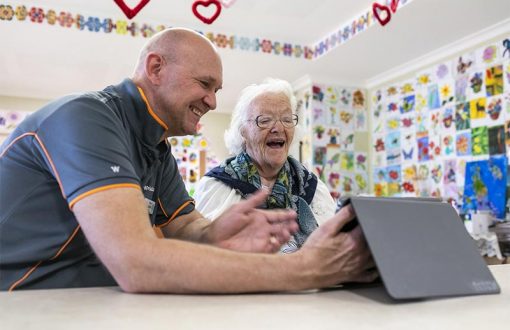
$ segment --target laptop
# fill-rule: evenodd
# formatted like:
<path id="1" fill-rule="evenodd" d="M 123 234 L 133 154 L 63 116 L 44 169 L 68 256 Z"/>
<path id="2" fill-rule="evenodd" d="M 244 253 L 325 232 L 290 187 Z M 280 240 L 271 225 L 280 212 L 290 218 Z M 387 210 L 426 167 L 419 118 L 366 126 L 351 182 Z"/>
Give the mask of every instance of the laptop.
<path id="1" fill-rule="evenodd" d="M 414 198 L 410 199 L 401 198 L 350 197 L 350 200 L 373 257 L 383 283 L 389 295 L 395 299 L 415 299 L 441 297 L 500 293 L 500 289 L 479 252 L 475 242 L 468 233 L 458 215 L 452 206 L 439 200 Z"/>

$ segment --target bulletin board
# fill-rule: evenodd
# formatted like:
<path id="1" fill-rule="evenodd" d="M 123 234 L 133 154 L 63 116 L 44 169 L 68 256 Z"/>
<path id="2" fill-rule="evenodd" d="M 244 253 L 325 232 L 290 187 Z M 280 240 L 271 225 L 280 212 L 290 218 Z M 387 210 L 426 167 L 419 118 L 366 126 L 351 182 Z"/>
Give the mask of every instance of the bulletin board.
<path id="1" fill-rule="evenodd" d="M 374 194 L 378 196 L 426 196 L 441 197 L 456 203 L 463 211 L 489 209 L 500 218 L 504 216 L 506 203 L 507 157 L 510 152 L 510 39 L 504 38 L 419 71 L 413 78 L 384 86 L 371 93 L 372 162 L 373 166 L 372 181 Z"/>

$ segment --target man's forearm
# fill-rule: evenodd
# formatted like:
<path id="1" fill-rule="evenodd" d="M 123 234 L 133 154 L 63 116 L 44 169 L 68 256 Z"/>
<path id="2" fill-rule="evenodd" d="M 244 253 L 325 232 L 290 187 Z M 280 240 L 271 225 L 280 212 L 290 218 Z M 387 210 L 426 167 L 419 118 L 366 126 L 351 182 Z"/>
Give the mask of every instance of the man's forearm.
<path id="1" fill-rule="evenodd" d="M 170 239 L 165 240 L 155 240 L 136 252 L 139 257 L 132 258 L 137 264 L 130 267 L 134 272 L 128 285 L 122 286 L 125 291 L 132 292 L 206 293 L 229 293 L 282 291 L 306 289 L 313 287 L 314 280 L 307 270 L 300 266 L 301 262 L 299 255 L 278 255 L 235 252 L 210 246 Z"/>

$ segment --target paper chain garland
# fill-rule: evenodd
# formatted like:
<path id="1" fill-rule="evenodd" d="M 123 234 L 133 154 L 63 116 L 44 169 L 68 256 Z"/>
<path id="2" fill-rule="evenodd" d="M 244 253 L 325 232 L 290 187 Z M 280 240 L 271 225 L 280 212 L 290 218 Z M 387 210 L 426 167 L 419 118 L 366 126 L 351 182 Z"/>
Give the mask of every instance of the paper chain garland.
<path id="1" fill-rule="evenodd" d="M 282 42 L 261 38 L 253 38 L 209 32 L 201 32 L 219 48 L 249 51 L 309 60 L 317 58 L 324 55 L 374 24 L 372 6 L 366 12 L 327 36 L 311 46 L 305 46 L 288 42 Z M 22 21 L 42 24 L 44 23 L 65 28 L 75 28 L 81 31 L 113 33 L 120 35 L 128 35 L 147 38 L 170 26 L 131 22 L 124 20 L 91 16 L 86 16 L 65 11 L 59 11 L 37 7 L 27 7 L 23 5 L 14 6 L 7 4 L 0 4 L 0 22 Z M 400 0 L 399 8 L 409 2 L 413 0 Z M 392 0 L 385 0 L 388 7 Z"/>
<path id="2" fill-rule="evenodd" d="M 344 25 L 315 44 L 312 48 L 314 50 L 313 59 L 320 57 L 342 44 L 348 41 L 353 37 L 369 28 L 375 23 L 374 18 L 374 11 L 373 7 L 376 6 L 376 2 L 362 14 L 349 23 Z M 402 0 L 398 1 L 394 0 L 384 0 L 385 6 L 383 7 L 389 7 L 393 12 L 407 4 L 411 3 L 414 0 Z"/>

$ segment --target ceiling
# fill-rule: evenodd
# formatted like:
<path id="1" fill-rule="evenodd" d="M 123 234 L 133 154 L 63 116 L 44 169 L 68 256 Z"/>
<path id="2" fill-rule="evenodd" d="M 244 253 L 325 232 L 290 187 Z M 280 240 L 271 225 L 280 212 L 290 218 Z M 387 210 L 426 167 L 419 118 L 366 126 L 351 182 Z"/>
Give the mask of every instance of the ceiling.
<path id="1" fill-rule="evenodd" d="M 316 60 L 297 59 L 251 51 L 220 49 L 224 65 L 224 89 L 218 94 L 218 112 L 230 112 L 242 87 L 270 76 L 295 81 L 308 74 L 314 81 L 362 86 L 395 68 L 496 24 L 510 19 L 510 0 L 414 0 L 398 10 L 384 28 L 376 24 Z M 131 74 L 139 50 L 147 39 L 141 37 L 80 31 L 75 28 L 68 29 L 43 23 L 19 22 L 15 18 L 9 22 L 0 20 L 0 35 L 2 46 L 0 54 L 0 95 L 49 99 L 79 91 L 100 89 L 109 84 L 116 83 Z M 228 8 L 224 8 L 218 19 L 211 25 L 206 25 L 193 16 L 191 9 L 194 0 L 151 0 L 132 21 L 143 24 L 187 27 L 204 32 L 218 33 L 306 45 L 312 45 L 370 8 L 373 0 L 326 0 L 316 1 L 294 0 L 237 0 Z M 5 1 L 0 4 L 34 6 L 102 18 L 126 19 L 113 0 L 33 1 Z M 133 7 L 140 0 L 126 0 L 127 5 Z"/>

